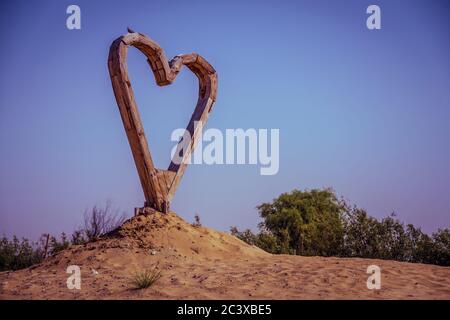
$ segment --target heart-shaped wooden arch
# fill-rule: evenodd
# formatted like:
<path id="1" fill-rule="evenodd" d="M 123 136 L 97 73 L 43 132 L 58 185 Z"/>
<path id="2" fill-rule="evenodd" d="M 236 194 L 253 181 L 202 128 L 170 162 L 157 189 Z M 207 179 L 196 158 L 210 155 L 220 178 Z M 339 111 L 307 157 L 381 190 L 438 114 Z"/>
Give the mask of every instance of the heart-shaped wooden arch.
<path id="1" fill-rule="evenodd" d="M 213 67 L 203 58 L 196 53 L 177 55 L 169 62 L 160 46 L 155 42 L 146 36 L 129 30 L 129 33 L 117 39 L 111 44 L 108 61 L 109 71 L 115 96 L 121 115 L 146 200 L 145 207 L 150 207 L 162 212 L 168 212 L 171 200 L 187 166 L 187 160 L 191 154 L 201 133 L 201 128 L 206 122 L 216 98 L 217 86 L 217 74 Z M 180 154 L 181 148 L 184 150 L 181 163 L 176 163 L 172 160 L 167 170 L 156 169 L 153 163 L 148 144 L 129 78 L 126 61 L 128 46 L 135 46 L 146 56 L 154 75 L 157 85 L 162 86 L 171 84 L 175 79 L 184 64 L 199 78 L 199 95 L 197 104 L 186 129 L 192 138 L 187 148 L 179 143 L 175 154 Z M 201 125 L 194 126 L 194 122 L 200 122 Z"/>

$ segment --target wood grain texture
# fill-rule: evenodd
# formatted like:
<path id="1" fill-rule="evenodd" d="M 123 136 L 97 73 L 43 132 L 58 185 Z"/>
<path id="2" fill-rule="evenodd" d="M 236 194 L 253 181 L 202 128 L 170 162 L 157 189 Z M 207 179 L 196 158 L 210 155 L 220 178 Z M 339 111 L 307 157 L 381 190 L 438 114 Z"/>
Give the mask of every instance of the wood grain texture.
<path id="1" fill-rule="evenodd" d="M 209 114 L 216 99 L 217 89 L 217 74 L 213 67 L 202 57 L 195 53 L 178 55 L 169 61 L 161 47 L 155 42 L 141 33 L 131 32 L 118 38 L 111 44 L 108 61 L 108 66 L 113 89 L 140 180 L 146 201 L 144 207 L 150 207 L 162 212 L 169 212 L 170 202 L 174 195 L 187 166 L 187 160 L 191 155 L 201 134 L 201 126 L 194 127 L 194 123 L 201 122 L 203 127 L 208 119 Z M 127 62 L 126 64 L 128 46 L 133 46 L 140 50 L 146 57 L 158 86 L 163 86 L 171 84 L 184 65 L 197 76 L 199 83 L 199 92 L 197 104 L 186 129 L 192 138 L 183 155 L 181 163 L 176 163 L 172 160 L 167 170 L 160 170 L 155 168 L 134 95 L 128 75 Z M 180 143 L 177 147 L 177 154 L 183 147 Z"/>

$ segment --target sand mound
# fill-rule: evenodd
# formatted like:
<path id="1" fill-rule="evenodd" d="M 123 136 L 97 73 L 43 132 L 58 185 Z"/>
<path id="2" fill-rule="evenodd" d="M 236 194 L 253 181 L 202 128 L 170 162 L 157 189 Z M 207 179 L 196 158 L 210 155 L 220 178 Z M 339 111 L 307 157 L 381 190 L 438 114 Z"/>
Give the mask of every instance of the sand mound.
<path id="1" fill-rule="evenodd" d="M 96 245 L 104 245 L 104 243 L 111 243 L 115 246 L 120 247 L 155 250 L 166 257 L 183 257 L 198 260 L 204 259 L 208 260 L 226 257 L 231 258 L 236 258 L 244 256 L 251 257 L 260 257 L 271 255 L 257 247 L 251 246 L 227 233 L 214 231 L 214 230 L 202 227 L 196 227 L 188 223 L 174 213 L 164 214 L 156 212 L 146 216 L 139 216 L 129 220 L 123 224 L 120 228 L 108 235 Z"/>
<path id="2" fill-rule="evenodd" d="M 78 246 L 73 246 L 48 259 L 41 264 L 24 270 L 0 273 L 0 299 L 306 299 L 324 298 L 328 299 L 419 298 L 450 299 L 450 268 L 427 265 L 368 259 L 353 259 L 272 255 L 245 243 L 227 233 L 219 232 L 203 227 L 194 227 L 173 213 L 165 215 L 154 211 L 151 215 L 134 217 L 126 222 L 118 229 L 95 242 Z M 156 265 L 162 270 L 162 278 L 150 288 L 136 291 L 131 283 L 134 273 L 151 268 Z M 380 266 L 382 271 L 382 290 L 367 290 L 367 267 L 374 264 Z M 69 265 L 78 265 L 81 269 L 81 290 L 68 290 L 66 283 L 68 276 L 66 270 Z"/>

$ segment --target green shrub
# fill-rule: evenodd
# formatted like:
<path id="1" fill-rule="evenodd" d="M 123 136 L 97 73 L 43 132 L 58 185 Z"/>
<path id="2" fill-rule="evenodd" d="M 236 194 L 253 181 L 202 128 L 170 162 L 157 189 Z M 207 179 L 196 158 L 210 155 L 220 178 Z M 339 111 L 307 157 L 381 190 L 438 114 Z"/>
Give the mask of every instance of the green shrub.
<path id="1" fill-rule="evenodd" d="M 0 271 L 22 269 L 41 262 L 47 257 L 52 256 L 72 245 L 79 245 L 90 241 L 94 241 L 103 235 L 113 230 L 123 223 L 125 219 L 125 214 L 119 215 L 117 210 L 112 210 L 111 202 L 107 202 L 104 207 L 94 207 L 90 210 L 85 211 L 84 216 L 84 225 L 79 229 L 74 231 L 69 239 L 65 233 L 61 233 L 60 239 L 46 234 L 42 235 L 39 242 L 31 242 L 23 237 L 20 241 L 15 235 L 10 241 L 5 235 L 0 241 Z"/>
<path id="2" fill-rule="evenodd" d="M 158 269 L 158 265 L 156 265 L 151 269 L 146 269 L 142 271 L 137 272 L 133 277 L 131 282 L 133 286 L 134 289 L 144 289 L 150 287 L 160 279 L 162 275 L 162 271 Z"/>
<path id="3" fill-rule="evenodd" d="M 37 247 L 38 245 L 35 243 L 31 243 L 26 239 L 19 240 L 15 235 L 10 242 L 5 236 L 0 239 L 0 271 L 11 270 L 16 270 L 28 267 L 35 264 L 40 263 L 43 259 L 43 252 L 41 248 Z"/>
<path id="4" fill-rule="evenodd" d="M 353 257 L 372 258 L 435 264 L 446 266 L 450 266 L 450 233 L 448 229 L 439 230 L 430 236 L 410 224 L 406 226 L 392 214 L 380 221 L 368 215 L 365 210 L 349 205 L 343 200 L 338 200 L 333 190 L 329 189 L 304 191 L 295 190 L 289 193 L 284 193 L 270 203 L 265 203 L 258 206 L 259 214 L 263 220 L 259 225 L 259 233 L 255 234 L 248 229 L 241 232 L 235 227 L 231 227 L 231 233 L 245 242 L 259 247 L 271 253 L 278 253 L 306 255 Z"/>

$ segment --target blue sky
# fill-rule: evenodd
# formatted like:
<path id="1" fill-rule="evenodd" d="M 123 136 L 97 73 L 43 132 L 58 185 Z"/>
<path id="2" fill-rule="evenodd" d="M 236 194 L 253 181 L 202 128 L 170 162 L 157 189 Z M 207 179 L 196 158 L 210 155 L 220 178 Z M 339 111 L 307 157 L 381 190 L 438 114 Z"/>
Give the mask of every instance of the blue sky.
<path id="1" fill-rule="evenodd" d="M 218 98 L 207 128 L 280 128 L 280 170 L 276 176 L 260 176 L 258 166 L 219 166 L 197 165 L 188 168 L 172 204 L 173 210 L 191 222 L 197 212 L 205 225 L 226 231 L 231 226 L 255 228 L 259 220 L 255 206 L 293 189 L 329 187 L 378 218 L 395 211 L 401 220 L 421 226 L 427 233 L 450 225 L 450 141 L 450 35 L 450 13 L 448 1 L 367 1 L 361 0 L 331 1 L 2 1 L 0 5 L 0 32 L 2 39 L 0 62 L 0 232 L 35 238 L 44 232 L 69 232 L 81 223 L 84 209 L 109 200 L 130 215 L 134 207 L 142 205 L 144 199 L 112 90 L 107 67 L 109 45 L 129 26 L 159 42 L 169 58 L 181 53 L 197 52 L 207 59 L 219 73 Z M 128 64 L 133 87 L 156 165 L 161 168 L 167 167 L 172 146 L 170 135 L 175 128 L 186 127 L 197 98 L 197 79 L 185 69 L 172 86 L 157 87 L 144 57 L 136 49 L 130 49 Z M 366 29 L 366 7 L 375 3 L 381 7 L 382 30 Z M 81 7 L 81 30 L 67 30 L 66 9 L 72 3 Z"/>

